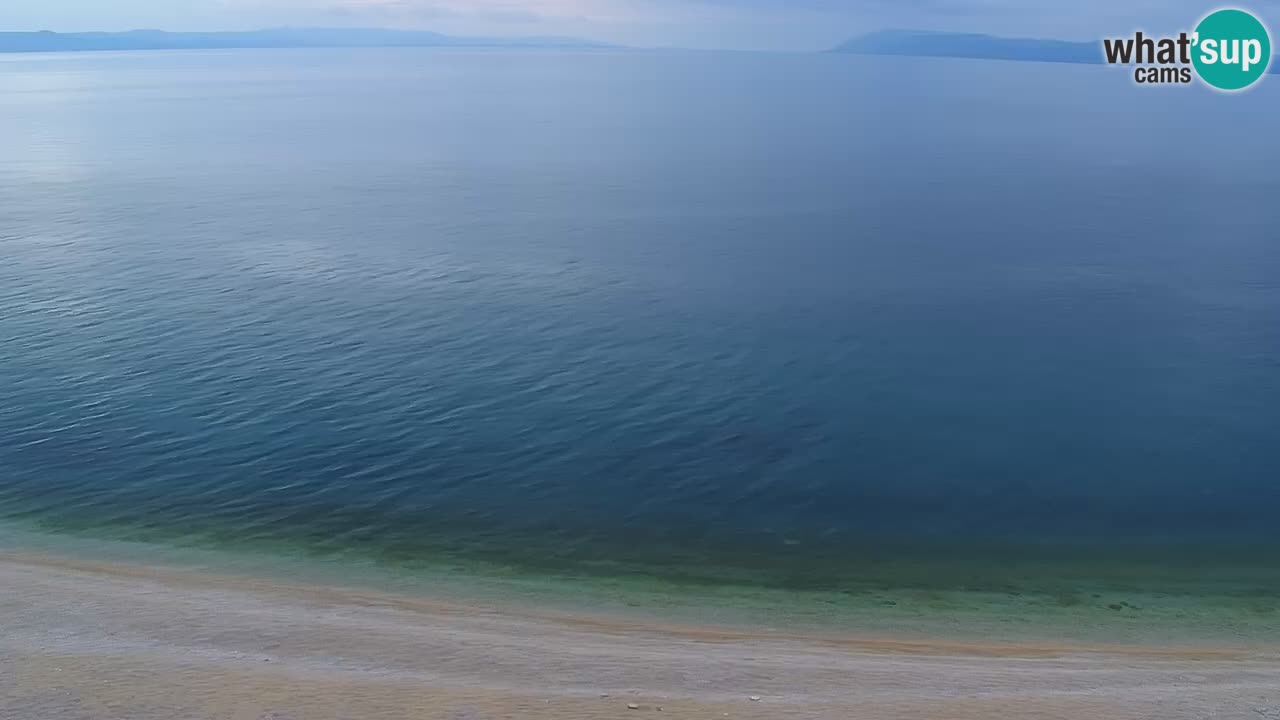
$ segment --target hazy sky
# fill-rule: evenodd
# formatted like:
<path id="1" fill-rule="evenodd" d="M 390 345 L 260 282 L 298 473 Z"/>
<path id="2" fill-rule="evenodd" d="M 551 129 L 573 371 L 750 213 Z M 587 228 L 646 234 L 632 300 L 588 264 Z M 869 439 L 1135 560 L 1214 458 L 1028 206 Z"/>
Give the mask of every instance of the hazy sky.
<path id="1" fill-rule="evenodd" d="M 178 30 L 244 29 L 274 26 L 370 26 L 431 29 L 450 33 L 576 35 L 636 45 L 773 49 L 823 49 L 857 33 L 890 27 L 974 31 L 1087 40 L 1142 29 L 1168 31 L 1191 28 L 1197 18 L 1223 3 L 1197 0 L 815 0 L 0 0 L 0 30 L 117 30 L 143 28 Z M 1273 29 L 1280 20 L 1280 0 L 1252 0 L 1239 6 L 1257 12 Z"/>

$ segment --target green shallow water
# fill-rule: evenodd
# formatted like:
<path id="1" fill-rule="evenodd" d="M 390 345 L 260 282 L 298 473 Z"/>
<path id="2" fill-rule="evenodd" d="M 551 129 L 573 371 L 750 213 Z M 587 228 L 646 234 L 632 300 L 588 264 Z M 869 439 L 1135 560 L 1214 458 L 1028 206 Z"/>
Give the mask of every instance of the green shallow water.
<path id="1" fill-rule="evenodd" d="M 295 544 L 245 542 L 219 547 L 198 536 L 187 536 L 178 544 L 121 539 L 129 534 L 54 534 L 29 525 L 9 523 L 0 528 L 0 548 L 99 562 L 153 565 L 218 575 L 255 577 L 285 583 L 369 590 L 505 609 L 519 609 L 654 622 L 786 632 L 844 633 L 853 636 L 1005 642 L 1039 641 L 1075 644 L 1223 645 L 1268 648 L 1280 643 L 1280 573 L 1255 564 L 1210 568 L 1106 558 L 1026 562 L 975 562 L 971 553 L 951 561 L 902 558 L 898 564 L 884 562 L 831 582 L 827 589 L 785 588 L 727 580 L 691 582 L 644 573 L 643 568 L 613 566 L 609 571 L 561 573 L 444 554 L 412 563 L 389 562 L 358 553 L 317 553 Z"/>

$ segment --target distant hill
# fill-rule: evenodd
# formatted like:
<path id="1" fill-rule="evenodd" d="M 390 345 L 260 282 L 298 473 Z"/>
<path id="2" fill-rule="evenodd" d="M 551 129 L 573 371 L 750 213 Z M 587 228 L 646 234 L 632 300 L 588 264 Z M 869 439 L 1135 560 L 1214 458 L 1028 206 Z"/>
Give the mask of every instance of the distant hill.
<path id="1" fill-rule="evenodd" d="M 833 49 L 831 52 L 879 55 L 897 55 L 1014 60 L 1068 63 L 1097 64 L 1104 62 L 1100 43 L 1077 42 L 1024 38 L 1005 38 L 982 34 L 968 34 L 903 30 L 888 30 L 868 34 L 851 40 Z"/>
<path id="2" fill-rule="evenodd" d="M 502 47 L 525 48 L 601 48 L 609 45 L 588 40 L 554 37 L 458 37 L 423 31 L 368 29 L 293 29 L 287 28 L 237 32 L 170 32 L 155 30 L 139 30 L 123 32 L 56 33 L 48 31 L 36 32 L 0 32 L 0 52 L 61 52 L 80 51 L 326 47 Z"/>
<path id="3" fill-rule="evenodd" d="M 1089 64 L 1101 64 L 1105 62 L 1101 42 L 1081 42 L 1028 38 L 1007 38 L 983 34 L 938 32 L 907 30 L 888 30 L 869 34 L 850 40 L 829 52 L 874 55 L 889 55 L 986 59 Z M 1280 73 L 1280 60 L 1269 66 L 1269 73 Z"/>

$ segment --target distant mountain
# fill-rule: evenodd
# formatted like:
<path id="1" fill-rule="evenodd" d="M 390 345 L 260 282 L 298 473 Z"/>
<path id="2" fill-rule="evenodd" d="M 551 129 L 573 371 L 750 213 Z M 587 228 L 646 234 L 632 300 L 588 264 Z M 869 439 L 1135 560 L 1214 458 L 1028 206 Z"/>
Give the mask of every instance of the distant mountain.
<path id="1" fill-rule="evenodd" d="M 79 51 L 327 47 L 502 47 L 525 48 L 601 48 L 609 45 L 587 40 L 556 37 L 458 37 L 423 31 L 371 29 L 298 29 L 287 28 L 237 32 L 168 32 L 156 30 L 139 30 L 123 32 L 56 33 L 52 32 L 0 32 L 0 52 L 62 52 Z"/>
<path id="2" fill-rule="evenodd" d="M 904 30 L 889 30 L 868 34 L 851 40 L 833 49 L 831 52 L 879 55 L 900 55 L 1034 61 L 1068 63 L 1098 64 L 1104 61 L 1100 43 L 1077 42 L 1023 38 L 1005 38 L 987 35 Z"/>
<path id="3" fill-rule="evenodd" d="M 1081 42 L 1028 38 L 1008 38 L 976 33 L 956 33 L 910 30 L 886 30 L 861 36 L 834 48 L 830 52 L 855 54 L 966 58 L 1086 64 L 1101 64 L 1105 62 L 1101 42 Z M 1280 73 L 1280 58 L 1270 64 L 1268 73 Z"/>

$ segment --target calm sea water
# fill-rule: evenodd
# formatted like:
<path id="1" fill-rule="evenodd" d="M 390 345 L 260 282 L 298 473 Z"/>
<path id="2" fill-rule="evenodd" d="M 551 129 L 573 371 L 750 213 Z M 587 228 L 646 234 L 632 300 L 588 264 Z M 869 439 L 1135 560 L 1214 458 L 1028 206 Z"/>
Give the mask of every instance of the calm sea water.
<path id="1" fill-rule="evenodd" d="M 220 544 L 267 542 L 407 564 L 466 556 L 563 571 L 634 572 L 779 584 L 837 584 L 869 564 L 911 557 L 1142 557 L 1271 558 L 1280 538 L 1280 198 L 1280 81 L 1234 97 L 1194 88 L 1141 88 L 1103 67 L 800 55 L 303 50 L 0 57 L 0 514 L 68 532 Z"/>

